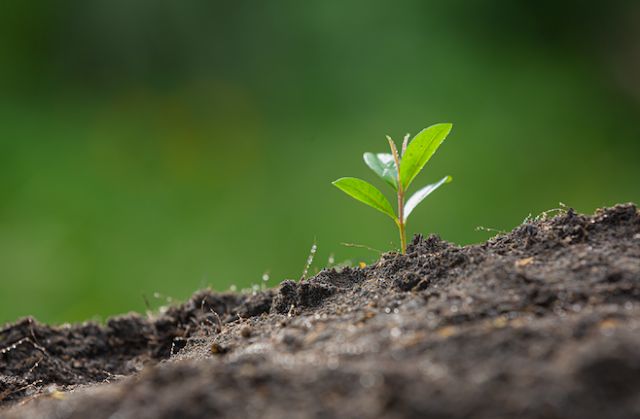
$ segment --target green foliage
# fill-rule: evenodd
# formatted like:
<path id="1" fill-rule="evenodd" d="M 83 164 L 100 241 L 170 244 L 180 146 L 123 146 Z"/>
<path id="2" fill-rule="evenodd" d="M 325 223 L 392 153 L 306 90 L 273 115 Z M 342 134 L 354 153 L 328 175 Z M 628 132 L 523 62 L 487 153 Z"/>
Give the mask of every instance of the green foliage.
<path id="1" fill-rule="evenodd" d="M 396 190 L 398 189 L 397 182 L 398 174 L 393 155 L 388 153 L 381 153 L 375 154 L 370 152 L 366 152 L 363 157 L 366 164 L 370 168 L 381 178 Z"/>
<path id="2" fill-rule="evenodd" d="M 394 220 L 398 219 L 391 205 L 387 199 L 376 187 L 365 181 L 357 178 L 349 177 L 344 177 L 333 182 L 334 185 L 349 195 L 358 200 L 390 216 Z"/>
<path id="3" fill-rule="evenodd" d="M 403 214 L 405 223 L 408 218 L 410 214 L 415 208 L 419 204 L 429 195 L 434 191 L 441 186 L 446 183 L 450 183 L 453 179 L 451 176 L 447 176 L 442 179 L 436 183 L 428 185 L 422 188 L 412 195 L 406 202 Z"/>
<path id="4" fill-rule="evenodd" d="M 449 134 L 452 128 L 452 124 L 442 123 L 425 128 L 410 141 L 406 136 L 399 154 L 392 139 L 387 136 L 392 153 L 375 153 L 366 152 L 363 156 L 366 165 L 395 190 L 397 195 L 398 209 L 397 216 L 386 197 L 374 186 L 363 180 L 351 177 L 341 178 L 333 182 L 334 185 L 352 197 L 384 213 L 393 219 L 398 227 L 400 235 L 402 252 L 406 252 L 406 223 L 409 216 L 418 205 L 429 195 L 441 186 L 452 181 L 452 176 L 446 176 L 439 181 L 421 188 L 405 202 L 405 193 L 412 182 L 421 171 Z"/>
<path id="5" fill-rule="evenodd" d="M 402 157 L 402 163 L 400 169 L 400 178 L 405 191 L 414 179 L 430 159 L 442 143 L 452 129 L 452 124 L 437 124 L 423 130 L 418 134 L 414 138 L 409 144 L 405 152 Z"/>

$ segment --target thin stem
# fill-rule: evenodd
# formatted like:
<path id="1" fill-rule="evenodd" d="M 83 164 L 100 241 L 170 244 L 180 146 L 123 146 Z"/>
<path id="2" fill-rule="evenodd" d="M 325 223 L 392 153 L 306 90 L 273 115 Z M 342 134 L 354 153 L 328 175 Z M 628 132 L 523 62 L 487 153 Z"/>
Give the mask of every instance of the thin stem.
<path id="1" fill-rule="evenodd" d="M 406 254 L 406 237 L 404 217 L 404 191 L 402 183 L 400 179 L 400 157 L 396 146 L 392 139 L 388 135 L 387 137 L 396 166 L 397 172 L 397 186 L 398 218 L 397 223 L 399 231 L 401 244 L 401 250 L 402 254 Z"/>
<path id="2" fill-rule="evenodd" d="M 398 190 L 398 225 L 401 243 L 401 248 L 402 254 L 406 254 L 406 235 L 404 217 L 404 194 L 401 185 Z"/>

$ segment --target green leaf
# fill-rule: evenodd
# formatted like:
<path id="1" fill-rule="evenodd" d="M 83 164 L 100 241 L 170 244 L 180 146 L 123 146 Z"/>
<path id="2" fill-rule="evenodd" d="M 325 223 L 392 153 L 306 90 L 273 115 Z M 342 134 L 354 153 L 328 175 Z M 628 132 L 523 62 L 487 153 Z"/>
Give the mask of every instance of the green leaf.
<path id="1" fill-rule="evenodd" d="M 447 176 L 436 183 L 428 185 L 424 187 L 419 190 L 408 199 L 405 205 L 404 210 L 403 222 L 407 222 L 406 221 L 413 210 L 429 195 L 434 191 L 444 184 L 449 183 L 453 180 L 451 176 Z"/>
<path id="2" fill-rule="evenodd" d="M 398 174 L 394 159 L 392 155 L 388 153 L 380 153 L 376 154 L 368 152 L 363 155 L 364 160 L 368 167 L 372 170 L 382 179 L 396 190 L 397 190 L 397 180 Z"/>
<path id="3" fill-rule="evenodd" d="M 374 186 L 363 180 L 351 177 L 344 177 L 333 182 L 334 185 L 352 197 L 390 216 L 393 220 L 397 222 L 397 218 L 391 205 L 385 196 Z"/>
<path id="4" fill-rule="evenodd" d="M 427 128 L 418 133 L 409 144 L 406 151 L 403 156 L 400 171 L 400 178 L 404 189 L 406 190 L 414 179 L 420 172 L 442 143 L 452 129 L 452 124 L 447 123 L 433 125 Z"/>

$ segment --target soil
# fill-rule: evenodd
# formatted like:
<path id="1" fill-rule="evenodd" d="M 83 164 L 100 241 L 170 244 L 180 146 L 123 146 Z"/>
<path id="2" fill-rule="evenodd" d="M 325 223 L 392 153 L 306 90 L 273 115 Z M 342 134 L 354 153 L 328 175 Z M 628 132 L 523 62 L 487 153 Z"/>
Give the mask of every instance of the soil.
<path id="1" fill-rule="evenodd" d="M 443 418 L 640 418 L 640 211 L 629 203 L 600 211 L 589 217 L 570 210 L 554 217 L 528 221 L 507 234 L 499 235 L 480 245 L 460 247 L 435 237 L 415 237 L 406 254 L 388 253 L 366 268 L 326 270 L 303 282 L 283 281 L 279 287 L 249 295 L 200 291 L 185 303 L 149 316 L 130 314 L 109 320 L 105 325 L 90 323 L 52 327 L 27 318 L 0 329 L 0 416 L 4 418 L 186 418 L 218 417 L 235 418 L 395 418 L 418 417 Z"/>

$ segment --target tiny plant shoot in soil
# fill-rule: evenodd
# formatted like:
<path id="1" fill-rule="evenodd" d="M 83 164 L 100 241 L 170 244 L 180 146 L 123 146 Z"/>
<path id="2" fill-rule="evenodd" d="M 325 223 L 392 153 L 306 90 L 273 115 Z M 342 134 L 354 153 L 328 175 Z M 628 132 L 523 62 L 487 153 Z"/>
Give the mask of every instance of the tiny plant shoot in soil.
<path id="1" fill-rule="evenodd" d="M 393 219 L 399 230 L 402 254 L 406 253 L 406 223 L 409 216 L 412 212 L 425 198 L 442 185 L 452 181 L 452 176 L 447 176 L 435 183 L 423 187 L 405 201 L 406 193 L 410 185 L 439 147 L 452 129 L 452 124 L 442 123 L 425 128 L 410 141 L 408 133 L 404 139 L 400 153 L 391 137 L 386 136 L 392 153 L 372 153 L 368 152 L 363 155 L 366 165 L 395 190 L 397 197 L 397 216 L 388 200 L 376 187 L 361 179 L 350 177 L 343 177 L 333 182 L 334 185 L 352 197 L 384 213 Z"/>

